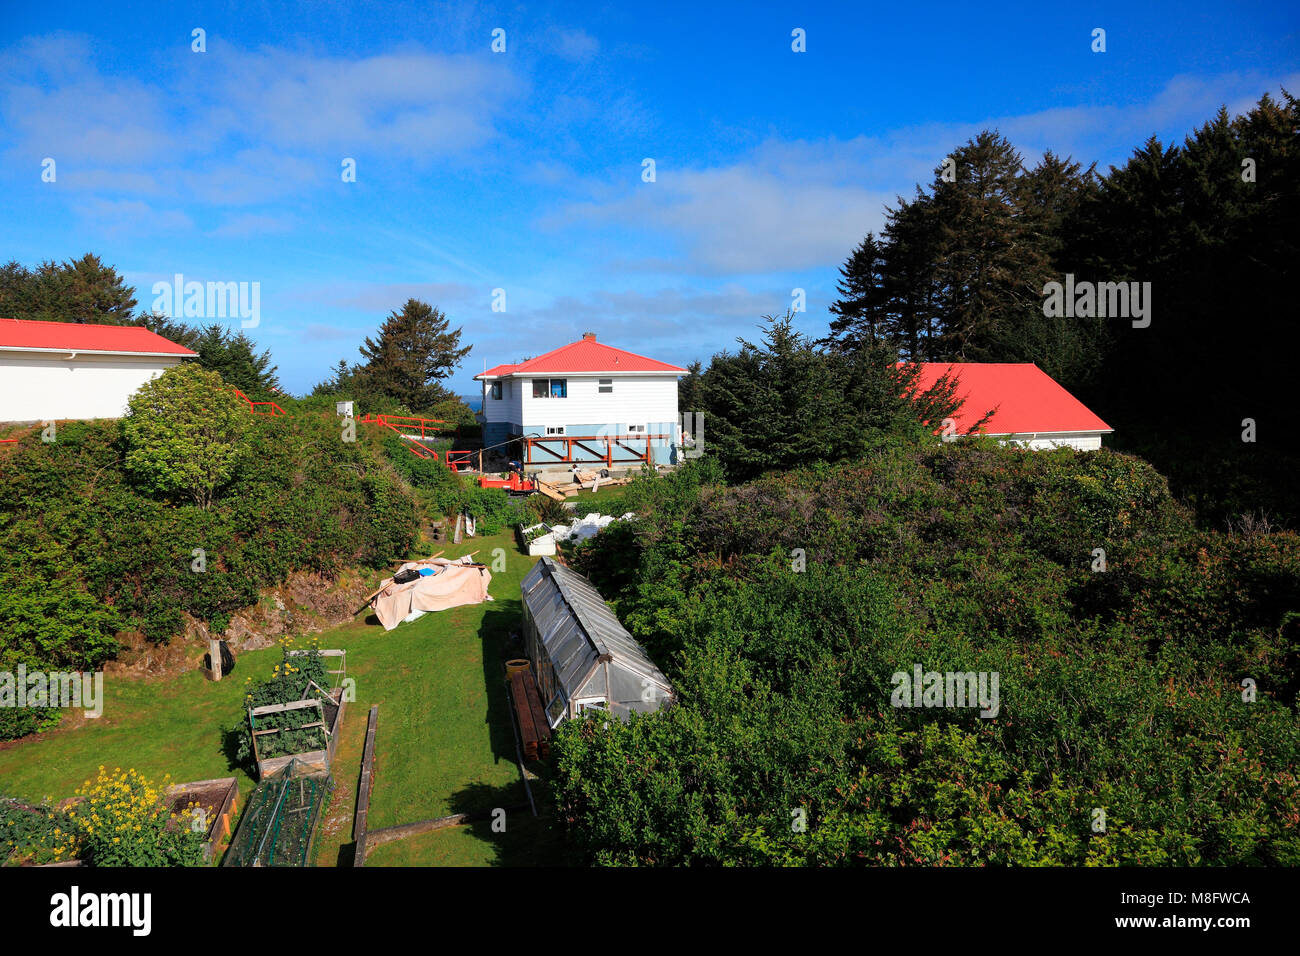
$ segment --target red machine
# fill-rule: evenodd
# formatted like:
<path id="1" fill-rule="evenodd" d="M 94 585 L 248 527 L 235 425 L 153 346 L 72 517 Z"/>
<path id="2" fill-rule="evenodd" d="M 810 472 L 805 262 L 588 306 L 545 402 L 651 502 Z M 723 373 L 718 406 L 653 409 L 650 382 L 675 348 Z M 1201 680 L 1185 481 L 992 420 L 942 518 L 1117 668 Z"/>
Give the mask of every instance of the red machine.
<path id="1" fill-rule="evenodd" d="M 525 494 L 533 493 L 538 490 L 534 479 L 528 478 L 517 472 L 511 472 L 508 478 L 504 479 L 498 478 L 492 478 L 485 475 L 479 476 L 478 481 L 480 488 L 503 488 L 510 493 Z"/>

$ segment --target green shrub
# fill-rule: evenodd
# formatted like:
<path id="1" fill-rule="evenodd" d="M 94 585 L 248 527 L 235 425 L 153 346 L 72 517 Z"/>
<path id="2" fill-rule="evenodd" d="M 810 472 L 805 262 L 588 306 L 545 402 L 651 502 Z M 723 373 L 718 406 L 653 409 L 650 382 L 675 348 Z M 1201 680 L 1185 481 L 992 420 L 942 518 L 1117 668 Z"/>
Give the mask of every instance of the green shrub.
<path id="1" fill-rule="evenodd" d="M 615 524 L 573 551 L 573 563 L 590 576 L 675 685 L 677 705 L 631 722 L 566 722 L 556 735 L 556 796 L 573 838 L 594 864 L 1292 865 L 1300 859 L 1300 726 L 1294 718 L 1300 679 L 1300 539 L 1290 534 L 1219 535 L 1196 532 L 1157 474 L 1140 460 L 1112 453 L 1026 453 L 975 440 L 942 447 L 892 440 L 861 461 L 814 466 L 726 488 L 688 469 L 640 487 L 642 520 Z M 892 674 L 923 670 L 998 673 L 1001 711 L 989 720 L 968 709 L 893 707 Z M 1092 548 L 1106 549 L 1107 570 L 1092 571 Z M 1244 677 L 1257 683 L 1258 700 L 1243 700 Z M 1097 807 L 1107 815 L 1105 832 L 1092 829 Z M 794 810 L 808 827 L 791 828 Z"/>

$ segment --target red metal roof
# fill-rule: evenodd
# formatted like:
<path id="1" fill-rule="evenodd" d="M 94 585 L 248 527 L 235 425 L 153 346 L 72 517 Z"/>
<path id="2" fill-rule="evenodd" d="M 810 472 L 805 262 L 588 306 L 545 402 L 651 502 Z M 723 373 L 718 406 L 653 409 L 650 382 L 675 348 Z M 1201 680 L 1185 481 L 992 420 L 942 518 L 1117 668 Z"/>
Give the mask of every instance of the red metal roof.
<path id="1" fill-rule="evenodd" d="M 684 374 L 688 370 L 597 342 L 594 336 L 581 339 L 521 363 L 499 365 L 475 376 L 475 378 L 495 378 L 515 374 L 620 372 L 671 372 Z"/>
<path id="2" fill-rule="evenodd" d="M 0 349 L 39 349 L 57 351 L 129 353 L 189 356 L 198 354 L 143 327 L 11 319 L 0 318 Z"/>
<path id="3" fill-rule="evenodd" d="M 986 434 L 997 435 L 1054 432 L 1109 432 L 1114 430 L 1053 379 L 1034 364 L 962 363 L 922 363 L 917 387 L 923 390 L 933 385 L 945 373 L 951 371 L 958 380 L 956 395 L 965 401 L 955 416 L 958 431 L 964 433 L 989 410 L 996 410 L 983 429 Z"/>

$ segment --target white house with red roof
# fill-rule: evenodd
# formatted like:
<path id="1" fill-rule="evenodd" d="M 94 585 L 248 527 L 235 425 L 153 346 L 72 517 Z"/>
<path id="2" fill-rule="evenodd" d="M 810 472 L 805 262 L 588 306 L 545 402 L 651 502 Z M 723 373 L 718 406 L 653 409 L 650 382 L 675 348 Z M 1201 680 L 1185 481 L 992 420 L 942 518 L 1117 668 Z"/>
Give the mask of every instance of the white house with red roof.
<path id="1" fill-rule="evenodd" d="M 483 382 L 484 445 L 490 447 L 516 437 L 555 439 L 551 447 L 563 445 L 574 461 L 601 461 L 601 456 L 591 450 L 559 439 L 596 436 L 670 436 L 649 441 L 655 464 L 671 464 L 680 441 L 676 382 L 686 369 L 597 342 L 596 333 L 587 332 L 578 340 L 524 362 L 495 366 L 474 377 Z"/>
<path id="2" fill-rule="evenodd" d="M 942 375 L 950 374 L 957 380 L 956 397 L 963 399 L 963 404 L 955 414 L 952 428 L 940 429 L 941 438 L 952 440 L 967 433 L 988 411 L 993 414 L 981 429 L 982 433 L 1004 442 L 1035 450 L 1069 447 L 1079 450 L 1096 450 L 1102 447 L 1102 436 L 1114 431 L 1106 423 L 1048 375 L 1032 363 L 922 363 L 917 387 L 923 391 L 934 385 Z"/>
<path id="3" fill-rule="evenodd" d="M 141 385 L 196 354 L 142 327 L 103 325 L 0 318 L 0 422 L 22 422 L 120 417 L 125 413 L 129 398 Z"/>

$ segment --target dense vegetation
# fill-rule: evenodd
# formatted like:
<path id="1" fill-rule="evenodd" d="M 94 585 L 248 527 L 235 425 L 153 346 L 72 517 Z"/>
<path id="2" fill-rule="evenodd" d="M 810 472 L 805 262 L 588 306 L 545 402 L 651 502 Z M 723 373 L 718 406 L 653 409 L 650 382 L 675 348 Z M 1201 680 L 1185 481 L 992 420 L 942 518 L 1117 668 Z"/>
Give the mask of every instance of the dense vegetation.
<path id="1" fill-rule="evenodd" d="M 1300 429 L 1286 409 L 1291 379 L 1289 349 L 1275 347 L 1289 334 L 1300 245 L 1300 102 L 1283 90 L 1281 103 L 1266 95 L 1249 111 L 1234 118 L 1223 109 L 1179 145 L 1164 145 L 1153 137 L 1105 175 L 1049 153 L 1028 167 L 1008 140 L 988 130 L 954 150 L 929 183 L 888 211 L 882 236 L 869 234 L 846 260 L 827 345 L 849 353 L 882 344 L 915 361 L 1036 362 L 1115 427 L 1112 445 L 1141 454 L 1169 477 L 1176 494 L 1193 502 L 1203 523 L 1218 525 L 1243 513 L 1266 513 L 1289 523 L 1300 517 L 1292 491 Z M 1046 282 L 1064 283 L 1068 274 L 1078 283 L 1150 283 L 1149 325 L 1089 309 L 1046 315 Z M 1257 439 L 1241 440 L 1246 417 L 1256 421 Z"/>
<path id="2" fill-rule="evenodd" d="M 183 631 L 187 612 L 219 634 L 234 612 L 256 603 L 261 589 L 276 585 L 297 570 L 332 575 L 347 567 L 385 568 L 410 556 L 423 520 L 465 512 L 477 518 L 479 534 L 495 533 L 533 513 L 499 489 L 481 489 L 447 469 L 443 461 L 417 458 L 391 429 L 354 424 L 355 441 L 344 440 L 346 426 L 328 399 L 284 400 L 288 417 L 253 416 L 216 374 L 190 364 L 166 373 L 135 396 L 131 414 L 120 421 L 59 424 L 44 442 L 42 430 L 30 431 L 0 464 L 0 670 L 95 670 L 117 655 L 123 631 L 137 631 L 150 641 L 165 642 Z M 47 728 L 60 717 L 55 707 L 0 708 L 0 739 L 10 739 Z"/>
<path id="3" fill-rule="evenodd" d="M 78 789 L 74 802 L 60 809 L 44 806 L 32 807 L 0 795 L 0 865 L 39 865 L 79 861 L 84 865 L 100 867 L 146 866 L 198 866 L 204 862 L 202 825 L 197 828 L 194 804 L 172 813 L 165 797 L 168 778 L 157 785 L 133 769 L 114 768 L 111 772 L 102 765 L 95 777 Z"/>
<path id="4" fill-rule="evenodd" d="M 1300 864 L 1300 729 L 1295 712 L 1300 684 L 1300 539 L 1293 535 L 1198 532 L 1153 468 L 1121 453 L 1021 452 L 975 442 L 952 445 L 881 440 L 862 460 L 792 471 L 727 488 L 708 459 L 631 489 L 625 500 L 643 513 L 636 522 L 617 523 L 579 549 L 577 559 L 675 683 L 679 705 L 629 723 L 572 722 L 559 733 L 557 793 L 574 840 L 598 863 L 885 864 Z M 923 670 L 999 673 L 1000 712 L 988 720 L 969 708 L 895 708 L 891 675 Z"/>
<path id="5" fill-rule="evenodd" d="M 95 669 L 117 653 L 116 631 L 139 630 L 150 640 L 165 641 L 182 630 L 185 611 L 221 632 L 233 612 L 256 602 L 259 589 L 275 585 L 296 570 L 331 574 L 350 566 L 382 567 L 409 554 L 418 528 L 417 504 L 409 487 L 394 470 L 376 436 L 362 427 L 355 442 L 343 442 L 337 418 L 305 410 L 282 419 L 248 415 L 235 470 L 207 508 L 160 493 L 126 467 L 129 450 L 124 421 L 59 424 L 53 442 L 42 441 L 40 431 L 30 432 L 0 465 L 0 670 L 11 670 L 21 662 L 32 668 Z"/>

